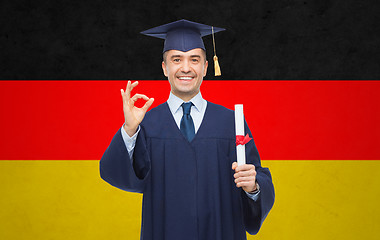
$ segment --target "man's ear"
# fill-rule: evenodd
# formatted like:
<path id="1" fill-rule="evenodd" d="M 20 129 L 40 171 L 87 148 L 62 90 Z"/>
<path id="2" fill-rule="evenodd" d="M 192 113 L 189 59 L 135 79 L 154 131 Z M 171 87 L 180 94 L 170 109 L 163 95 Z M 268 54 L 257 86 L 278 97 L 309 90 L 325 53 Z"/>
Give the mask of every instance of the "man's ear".
<path id="1" fill-rule="evenodd" d="M 203 77 L 205 77 L 207 73 L 208 63 L 207 59 L 205 63 L 204 73 Z"/>
<path id="2" fill-rule="evenodd" d="M 162 61 L 162 66 L 163 72 L 166 78 L 167 76 L 168 78 L 167 70 L 166 69 L 166 65 L 164 61 Z"/>

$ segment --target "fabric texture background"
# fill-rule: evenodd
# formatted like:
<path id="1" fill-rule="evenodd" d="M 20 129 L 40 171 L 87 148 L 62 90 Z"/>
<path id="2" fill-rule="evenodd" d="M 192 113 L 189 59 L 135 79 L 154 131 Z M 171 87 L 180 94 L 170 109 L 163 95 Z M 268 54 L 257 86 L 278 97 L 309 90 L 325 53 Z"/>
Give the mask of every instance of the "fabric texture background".
<path id="1" fill-rule="evenodd" d="M 269 1 L 262 0 L 252 1 L 247 0 L 237 1 L 220 0 L 216 1 L 177 1 L 173 3 L 166 1 L 140 1 L 120 0 L 102 1 L 98 0 L 68 1 L 52 1 L 4 0 L 0 5 L 1 26 L 0 39 L 0 79 L 47 80 L 122 80 L 126 79 L 145 80 L 164 79 L 160 65 L 163 42 L 140 34 L 144 30 L 184 18 L 193 21 L 225 28 L 228 30 L 215 35 L 217 51 L 222 72 L 222 77 L 213 77 L 212 63 L 205 79 L 238 80 L 302 80 L 313 79 L 322 80 L 379 79 L 380 73 L 378 66 L 380 59 L 380 26 L 379 3 L 373 0 L 367 1 L 341 0 L 335 1 L 327 0 L 313 1 L 309 0 Z M 208 36 L 203 39 L 208 50 L 207 57 L 211 64 L 213 55 L 212 38 Z"/>

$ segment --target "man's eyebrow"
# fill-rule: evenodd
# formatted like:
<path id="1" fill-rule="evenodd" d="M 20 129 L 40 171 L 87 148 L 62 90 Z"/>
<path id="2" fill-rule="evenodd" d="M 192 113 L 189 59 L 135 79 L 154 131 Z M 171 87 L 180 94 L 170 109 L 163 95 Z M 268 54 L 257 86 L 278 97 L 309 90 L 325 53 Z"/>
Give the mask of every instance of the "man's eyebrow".
<path id="1" fill-rule="evenodd" d="M 180 58 L 184 56 L 182 55 L 173 55 L 170 57 L 171 59 L 176 58 Z M 201 58 L 201 56 L 199 55 L 190 55 L 190 58 Z"/>

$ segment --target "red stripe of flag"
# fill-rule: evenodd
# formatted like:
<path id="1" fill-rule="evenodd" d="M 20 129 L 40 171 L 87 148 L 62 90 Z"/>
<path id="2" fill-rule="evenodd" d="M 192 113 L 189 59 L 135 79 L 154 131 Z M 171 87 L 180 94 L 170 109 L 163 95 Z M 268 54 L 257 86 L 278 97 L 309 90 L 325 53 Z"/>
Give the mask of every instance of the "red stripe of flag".
<path id="1" fill-rule="evenodd" d="M 251 129 L 262 159 L 269 160 L 290 159 L 331 160 L 329 159 L 380 160 L 380 130 L 378 126 L 380 119 L 380 81 L 204 81 L 201 88 L 203 96 L 209 101 L 220 104 L 232 109 L 234 104 L 240 103 L 244 104 L 245 117 Z M 109 143 L 113 135 L 123 123 L 123 118 L 120 88 L 125 88 L 126 81 L 1 81 L 0 86 L 1 135 L 0 146 L 0 160 L 47 160 L 51 159 L 76 160 L 94 160 L 99 159 Z M 135 92 L 142 93 L 155 98 L 154 106 L 165 101 L 168 96 L 170 87 L 167 81 L 141 81 Z"/>

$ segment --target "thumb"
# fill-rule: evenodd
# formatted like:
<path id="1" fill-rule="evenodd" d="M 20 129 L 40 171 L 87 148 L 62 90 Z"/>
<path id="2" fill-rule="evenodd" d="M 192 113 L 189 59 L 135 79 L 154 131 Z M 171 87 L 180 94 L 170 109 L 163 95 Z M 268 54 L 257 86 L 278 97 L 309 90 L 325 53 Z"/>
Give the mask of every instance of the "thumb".
<path id="1" fill-rule="evenodd" d="M 233 162 L 232 165 L 232 169 L 235 170 L 236 169 L 238 165 L 237 162 Z"/>

